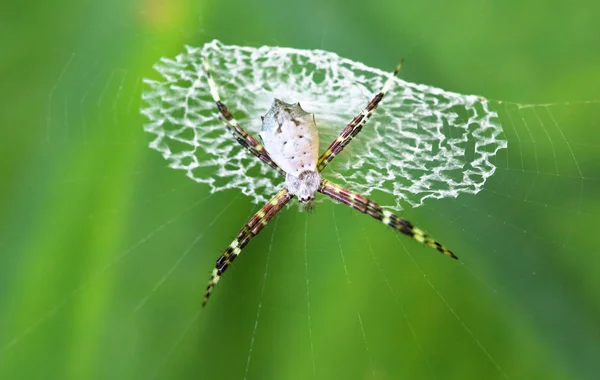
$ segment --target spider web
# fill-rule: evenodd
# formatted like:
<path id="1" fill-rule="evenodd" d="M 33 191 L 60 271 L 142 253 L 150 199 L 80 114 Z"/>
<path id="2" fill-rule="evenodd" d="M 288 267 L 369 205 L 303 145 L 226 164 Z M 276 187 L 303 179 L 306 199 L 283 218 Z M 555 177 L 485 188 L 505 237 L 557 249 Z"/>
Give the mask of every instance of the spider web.
<path id="1" fill-rule="evenodd" d="M 496 170 L 476 196 L 441 199 L 430 206 L 411 209 L 408 216 L 460 253 L 461 263 L 450 263 L 352 210 L 331 203 L 321 204 L 314 215 L 283 211 L 249 246 L 221 283 L 207 310 L 199 308 L 204 284 L 219 252 L 257 209 L 235 190 L 218 192 L 189 180 L 180 172 L 165 169 L 163 159 L 149 149 L 138 112 L 143 78 L 151 75 L 128 63 L 111 64 L 79 51 L 65 55 L 43 89 L 42 125 L 16 151 L 20 159 L 11 161 L 19 175 L 2 183 L 2 189 L 11 195 L 2 235 L 1 275 L 0 378 L 270 378 L 510 378 L 593 378 L 598 372 L 598 258 L 594 255 L 600 185 L 597 155 L 600 137 L 589 125 L 600 118 L 599 101 L 541 104 L 485 101 L 491 115 L 495 111 L 509 145 L 491 158 Z M 326 175 L 351 175 L 351 165 L 368 153 L 365 133 Z M 351 116 L 370 99 L 375 88 L 366 90 L 347 113 Z M 251 180 L 271 173 L 257 162 L 248 175 Z M 331 129 L 331 139 L 348 119 Z M 254 115 L 235 114 L 246 121 L 265 111 Z M 221 81 L 223 99 L 229 87 Z"/>
<path id="2" fill-rule="evenodd" d="M 232 139 L 218 118 L 218 112 L 210 95 L 202 64 L 203 57 L 207 57 L 222 99 L 235 114 L 242 126 L 256 137 L 260 128 L 260 116 L 266 112 L 275 97 L 287 102 L 299 101 L 307 111 L 316 114 L 322 153 L 342 129 L 381 89 L 390 74 L 321 50 L 303 50 L 266 46 L 259 48 L 225 45 L 215 40 L 200 48 L 190 47 L 173 59 L 163 58 L 154 68 L 163 77 L 159 80 L 145 79 L 146 88 L 142 96 L 146 104 L 142 111 L 149 120 L 144 129 L 155 136 L 149 147 L 160 151 L 171 167 L 184 170 L 190 178 L 210 185 L 213 192 L 236 187 L 260 205 L 281 185 L 281 178 L 237 145 L 231 143 Z M 427 198 L 457 197 L 461 193 L 476 194 L 496 169 L 491 160 L 499 150 L 507 146 L 497 115 L 483 98 L 472 95 L 462 95 L 396 79 L 393 87 L 359 136 L 334 163 L 326 176 L 348 184 L 352 189 L 367 195 L 378 192 L 391 195 L 396 210 L 402 209 L 402 202 L 418 207 Z"/>

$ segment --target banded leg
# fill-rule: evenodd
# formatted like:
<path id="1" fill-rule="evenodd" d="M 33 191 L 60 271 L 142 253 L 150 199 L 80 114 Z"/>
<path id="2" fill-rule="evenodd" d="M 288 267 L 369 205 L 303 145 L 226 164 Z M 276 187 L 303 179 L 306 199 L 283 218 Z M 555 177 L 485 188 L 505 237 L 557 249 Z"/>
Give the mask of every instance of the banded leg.
<path id="1" fill-rule="evenodd" d="M 457 258 L 450 250 L 440 243 L 433 239 L 423 231 L 408 221 L 386 210 L 382 209 L 380 205 L 364 197 L 359 194 L 346 189 L 329 181 L 323 180 L 322 185 L 319 192 L 330 197 L 336 201 L 349 206 L 376 219 L 421 243 L 433 248 L 445 255 L 455 259 Z"/>
<path id="2" fill-rule="evenodd" d="M 273 168 L 281 175 L 285 177 L 285 172 L 271 159 L 266 150 L 254 137 L 241 128 L 237 120 L 232 115 L 227 108 L 224 103 L 221 102 L 217 87 L 210 73 L 207 58 L 204 57 L 203 62 L 205 74 L 207 78 L 211 94 L 224 120 L 226 127 L 238 142 L 245 148 L 261 160 Z"/>
<path id="3" fill-rule="evenodd" d="M 209 281 L 203 301 L 202 306 L 205 306 L 215 286 L 218 282 L 220 278 L 230 265 L 241 252 L 248 242 L 264 228 L 274 215 L 278 213 L 282 208 L 293 196 L 288 193 L 287 189 L 282 189 L 265 205 L 258 211 L 240 231 L 237 236 L 224 252 L 217 260 Z"/>
<path id="4" fill-rule="evenodd" d="M 401 69 L 402 63 L 401 61 L 385 83 L 381 91 L 377 94 L 374 97 L 360 114 L 354 117 L 352 121 L 345 127 L 337 138 L 319 158 L 317 169 L 320 173 L 324 169 L 333 158 L 341 152 L 360 131 L 369 119 L 386 93 L 391 87 L 393 80 Z"/>

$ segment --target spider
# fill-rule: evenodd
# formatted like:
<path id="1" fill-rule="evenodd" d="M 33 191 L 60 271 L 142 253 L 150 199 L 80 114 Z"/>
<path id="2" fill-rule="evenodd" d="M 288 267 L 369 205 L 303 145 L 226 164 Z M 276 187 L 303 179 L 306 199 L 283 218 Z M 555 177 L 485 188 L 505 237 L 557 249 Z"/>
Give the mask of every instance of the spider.
<path id="1" fill-rule="evenodd" d="M 207 286 L 202 306 L 205 306 L 215 286 L 229 266 L 240 254 L 242 250 L 295 195 L 302 208 L 312 209 L 316 192 L 320 193 L 372 217 L 419 242 L 436 249 L 446 256 L 457 259 L 451 251 L 408 221 L 384 209 L 377 203 L 361 195 L 322 178 L 321 173 L 325 168 L 352 140 L 361 130 L 373 113 L 392 84 L 402 65 L 401 61 L 388 79 L 379 93 L 375 95 L 364 110 L 352 119 L 339 135 L 320 156 L 318 150 L 319 138 L 314 114 L 304 111 L 299 102 L 291 105 L 275 98 L 266 114 L 262 118 L 262 127 L 259 135 L 264 143 L 261 144 L 241 127 L 226 106 L 220 99 L 217 87 L 210 73 L 208 61 L 204 56 L 203 61 L 204 70 L 212 97 L 228 130 L 242 146 L 285 178 L 285 186 L 242 227 L 237 236 L 218 259 Z"/>

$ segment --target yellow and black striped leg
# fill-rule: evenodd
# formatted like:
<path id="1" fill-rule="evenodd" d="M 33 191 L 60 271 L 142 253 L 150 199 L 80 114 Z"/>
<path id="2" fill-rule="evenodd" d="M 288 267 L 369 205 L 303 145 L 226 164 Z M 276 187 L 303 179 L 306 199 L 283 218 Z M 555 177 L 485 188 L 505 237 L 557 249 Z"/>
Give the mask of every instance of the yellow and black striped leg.
<path id="1" fill-rule="evenodd" d="M 408 221 L 384 209 L 378 204 L 364 197 L 359 194 L 346 189 L 329 181 L 323 180 L 319 192 L 330 197 L 336 201 L 342 203 L 351 207 L 378 220 L 402 233 L 411 237 L 415 240 L 437 250 L 446 256 L 456 259 L 458 258 L 446 247 L 429 236 L 425 232 Z"/>
<path id="2" fill-rule="evenodd" d="M 282 208 L 293 196 L 288 193 L 287 189 L 282 189 L 265 205 L 258 211 L 240 231 L 237 236 L 216 262 L 215 268 L 212 273 L 207 287 L 202 306 L 205 306 L 215 286 L 224 272 L 226 271 L 229 266 L 241 252 L 248 242 L 264 228 L 274 215 L 278 213 Z"/>
<path id="3" fill-rule="evenodd" d="M 237 141 L 254 155 L 277 171 L 280 175 L 285 176 L 285 172 L 274 162 L 272 160 L 263 146 L 251 135 L 241 128 L 238 122 L 229 111 L 223 102 L 221 102 L 217 87 L 210 73 L 207 59 L 204 57 L 203 62 L 205 74 L 207 78 L 211 94 L 222 116 L 227 128 Z"/>
<path id="4" fill-rule="evenodd" d="M 344 128 L 336 140 L 334 140 L 325 152 L 320 156 L 317 167 L 318 171 L 321 172 L 335 156 L 341 152 L 360 131 L 369 119 L 386 93 L 391 87 L 394 79 L 400 70 L 402 65 L 402 61 L 396 68 L 384 85 L 381 91 L 371 100 L 367 106 L 359 115 L 355 116 L 351 122 Z"/>

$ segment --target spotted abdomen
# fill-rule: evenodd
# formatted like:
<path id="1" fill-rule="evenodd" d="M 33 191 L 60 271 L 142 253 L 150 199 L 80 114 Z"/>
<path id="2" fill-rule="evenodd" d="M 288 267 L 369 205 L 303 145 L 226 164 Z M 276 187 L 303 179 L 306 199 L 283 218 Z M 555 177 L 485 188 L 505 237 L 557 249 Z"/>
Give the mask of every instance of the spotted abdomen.
<path id="1" fill-rule="evenodd" d="M 263 124 L 260 134 L 265 148 L 274 162 L 287 173 L 297 177 L 304 171 L 315 171 L 318 159 L 319 139 L 314 114 L 308 113 L 302 109 L 299 103 L 289 104 L 275 99 L 270 109 L 263 118 Z"/>

